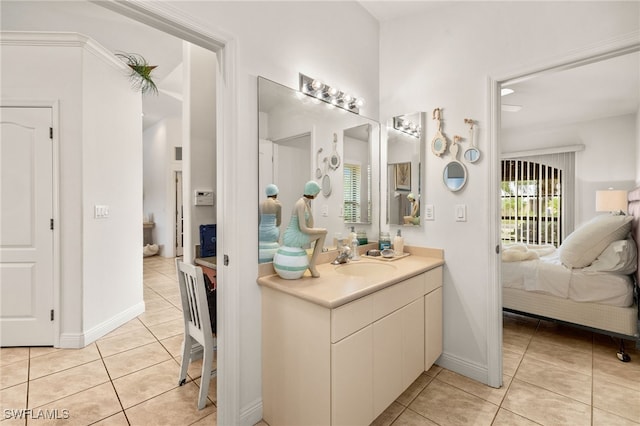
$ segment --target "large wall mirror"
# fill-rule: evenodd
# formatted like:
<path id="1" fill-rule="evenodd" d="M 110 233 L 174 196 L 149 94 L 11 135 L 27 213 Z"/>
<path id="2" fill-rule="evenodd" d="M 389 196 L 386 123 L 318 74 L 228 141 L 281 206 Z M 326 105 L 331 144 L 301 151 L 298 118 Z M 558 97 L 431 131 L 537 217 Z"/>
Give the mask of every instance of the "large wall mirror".
<path id="1" fill-rule="evenodd" d="M 321 191 L 311 203 L 315 227 L 326 228 L 328 232 L 324 249 L 335 249 L 335 236 L 345 236 L 353 225 L 357 230 L 366 232 L 369 238 L 376 239 L 379 231 L 379 191 L 372 188 L 379 188 L 379 162 L 372 159 L 379 158 L 380 127 L 378 122 L 316 100 L 297 91 L 264 78 L 258 77 L 259 133 L 259 204 L 267 198 L 267 186 L 274 185 L 279 189 L 277 199 L 281 205 L 281 220 L 279 228 L 279 244 L 290 219 L 294 203 L 302 196 L 305 183 L 313 179 L 320 185 Z M 261 251 L 260 262 L 270 261 Z"/>
<path id="2" fill-rule="evenodd" d="M 390 119 L 387 124 L 387 220 L 390 225 L 420 226 L 422 189 L 422 183 L 425 147 L 425 134 L 426 112 L 416 112 L 397 116 Z"/>

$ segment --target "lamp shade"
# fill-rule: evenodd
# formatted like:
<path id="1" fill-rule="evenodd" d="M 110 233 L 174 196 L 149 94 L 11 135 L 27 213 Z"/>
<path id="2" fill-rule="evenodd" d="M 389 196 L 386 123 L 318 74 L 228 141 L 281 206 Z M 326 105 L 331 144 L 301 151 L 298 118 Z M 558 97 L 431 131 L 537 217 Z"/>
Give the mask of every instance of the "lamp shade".
<path id="1" fill-rule="evenodd" d="M 627 191 L 621 190 L 603 190 L 599 191 L 596 191 L 596 212 L 618 212 L 620 211 L 627 212 Z"/>

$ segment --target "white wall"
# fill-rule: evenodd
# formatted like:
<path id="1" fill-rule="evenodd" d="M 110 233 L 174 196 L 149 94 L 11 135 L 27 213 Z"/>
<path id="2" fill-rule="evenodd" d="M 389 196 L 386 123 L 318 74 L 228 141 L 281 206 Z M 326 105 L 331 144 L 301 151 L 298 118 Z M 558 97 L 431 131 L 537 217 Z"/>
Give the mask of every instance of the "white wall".
<path id="1" fill-rule="evenodd" d="M 638 185 L 640 184 L 640 105 L 637 113 L 635 122 L 636 124 L 636 157 L 635 155 L 636 161 L 636 175 L 635 184 Z"/>
<path id="2" fill-rule="evenodd" d="M 463 120 L 468 117 L 478 121 L 478 132 L 474 142 L 483 153 L 480 162 L 467 165 L 469 177 L 466 187 L 458 193 L 448 192 L 442 183 L 442 172 L 448 158 L 439 158 L 427 151 L 426 168 L 426 186 L 422 201 L 435 206 L 435 219 L 420 229 L 406 229 L 405 244 L 417 244 L 444 248 L 446 263 L 444 281 L 444 353 L 439 362 L 454 370 L 487 381 L 487 367 L 488 294 L 492 250 L 488 224 L 494 219 L 489 217 L 490 171 L 488 158 L 496 153 L 489 152 L 487 77 L 496 77 L 544 62 L 609 39 L 638 29 L 639 4 L 635 2 L 453 2 L 423 14 L 386 22 L 381 25 L 380 78 L 381 120 L 408 111 L 430 111 L 437 107 L 443 108 L 443 131 L 451 139 L 454 134 L 465 135 L 468 129 Z M 454 209 L 455 204 L 465 204 L 467 208 L 467 222 L 455 222 Z M 429 119 L 426 126 L 427 142 L 431 142 L 436 130 L 435 122 Z M 397 49 L 409 42 L 420 49 Z"/>
<path id="3" fill-rule="evenodd" d="M 629 190 L 634 187 L 636 172 L 636 113 L 570 124 L 503 131 L 501 135 L 502 151 L 506 153 L 580 144 L 584 145 L 584 150 L 576 153 L 576 211 L 575 224 L 578 226 L 596 215 L 595 208 L 595 191 L 609 188 Z"/>
<path id="4" fill-rule="evenodd" d="M 83 319 L 82 323 L 86 345 L 122 324 L 117 318 L 123 315 L 128 320 L 141 313 L 144 305 L 143 299 L 141 254 L 142 238 L 141 218 L 142 210 L 142 103 L 140 94 L 133 91 L 121 67 L 109 62 L 113 57 L 84 53 L 83 57 L 82 100 L 82 158 L 83 262 L 82 273 Z M 109 217 L 105 219 L 94 219 L 94 208 L 96 204 L 109 205 Z M 127 311 L 137 306 L 141 310 L 134 315 L 125 315 Z"/>
<path id="5" fill-rule="evenodd" d="M 57 222 L 59 227 L 60 289 L 60 346 L 65 347 L 81 347 L 110 331 L 143 311 L 141 250 L 142 178 L 141 97 L 131 90 L 122 64 L 98 45 L 77 34 L 35 34 L 25 33 L 15 36 L 24 41 L 18 46 L 8 41 L 7 33 L 3 33 L 2 60 L 2 98 L 27 100 L 53 100 L 59 102 L 59 127 L 56 131 L 59 139 L 59 214 Z M 93 218 L 94 204 L 109 204 L 110 218 L 98 220 Z M 42 77 L 42 65 L 46 64 L 46 78 Z"/>
<path id="6" fill-rule="evenodd" d="M 238 258 L 231 257 L 229 268 L 237 268 L 238 282 L 228 283 L 239 287 L 240 353 L 239 367 L 240 383 L 240 416 L 246 425 L 259 420 L 261 415 L 261 323 L 260 290 L 256 282 L 258 271 L 258 231 L 257 204 L 262 194 L 257 185 L 257 149 L 258 139 L 257 76 L 261 75 L 290 87 L 297 87 L 299 71 L 323 79 L 366 99 L 367 103 L 362 112 L 367 116 L 378 117 L 378 40 L 378 23 L 355 2 L 173 2 L 178 11 L 206 28 L 225 30 L 234 37 L 237 47 L 235 77 L 237 86 L 237 150 L 227 154 L 231 157 L 223 160 L 233 168 L 234 178 L 229 189 L 237 194 L 234 206 L 228 206 L 236 213 L 234 218 L 222 218 L 233 232 L 230 236 L 238 246 Z"/>
<path id="7" fill-rule="evenodd" d="M 196 253 L 191 254 L 194 246 L 199 244 L 200 238 L 199 225 L 216 224 L 215 194 L 213 206 L 195 206 L 194 190 L 216 190 L 216 90 L 215 86 L 217 69 L 216 55 L 212 52 L 195 45 L 184 42 L 184 88 L 183 117 L 185 125 L 183 136 L 184 140 L 183 145 L 189 146 L 187 150 L 183 151 L 183 155 L 188 155 L 190 160 L 189 169 L 190 193 L 184 193 L 185 216 L 189 216 L 190 226 L 185 225 L 185 234 L 191 230 L 190 239 L 185 237 L 185 259 L 194 258 Z"/>

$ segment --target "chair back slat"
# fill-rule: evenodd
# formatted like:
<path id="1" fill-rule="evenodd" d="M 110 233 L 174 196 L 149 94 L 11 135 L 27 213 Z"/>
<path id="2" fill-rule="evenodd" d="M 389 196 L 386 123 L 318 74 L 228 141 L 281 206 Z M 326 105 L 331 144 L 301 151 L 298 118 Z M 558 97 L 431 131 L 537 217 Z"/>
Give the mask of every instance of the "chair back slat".
<path id="1" fill-rule="evenodd" d="M 204 277 L 201 267 L 188 264 L 181 261 L 177 261 L 178 284 L 180 288 L 185 326 L 185 333 L 189 333 L 201 344 L 205 345 L 205 336 L 211 336 L 212 334 Z"/>

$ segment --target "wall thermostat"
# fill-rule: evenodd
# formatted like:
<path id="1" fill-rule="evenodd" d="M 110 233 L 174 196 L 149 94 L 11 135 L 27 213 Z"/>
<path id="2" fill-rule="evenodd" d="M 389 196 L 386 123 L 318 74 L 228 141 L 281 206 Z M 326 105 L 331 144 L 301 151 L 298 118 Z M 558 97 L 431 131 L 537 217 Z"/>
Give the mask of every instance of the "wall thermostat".
<path id="1" fill-rule="evenodd" d="M 199 206 L 214 206 L 214 190 L 194 190 L 194 205 Z"/>

